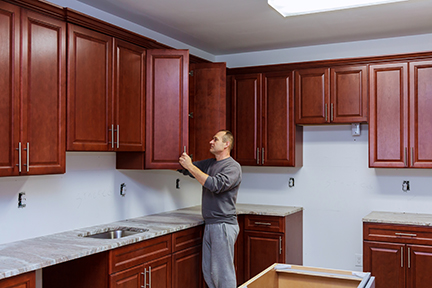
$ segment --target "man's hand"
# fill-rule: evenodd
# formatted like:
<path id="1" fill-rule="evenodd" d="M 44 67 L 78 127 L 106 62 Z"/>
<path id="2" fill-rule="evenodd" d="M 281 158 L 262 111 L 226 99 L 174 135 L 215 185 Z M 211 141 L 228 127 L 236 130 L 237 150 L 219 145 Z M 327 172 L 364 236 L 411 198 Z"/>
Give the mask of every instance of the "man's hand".
<path id="1" fill-rule="evenodd" d="M 180 156 L 179 161 L 180 165 L 186 169 L 189 170 L 190 166 L 191 168 L 192 162 L 192 161 L 190 157 L 185 153 L 184 153 Z"/>

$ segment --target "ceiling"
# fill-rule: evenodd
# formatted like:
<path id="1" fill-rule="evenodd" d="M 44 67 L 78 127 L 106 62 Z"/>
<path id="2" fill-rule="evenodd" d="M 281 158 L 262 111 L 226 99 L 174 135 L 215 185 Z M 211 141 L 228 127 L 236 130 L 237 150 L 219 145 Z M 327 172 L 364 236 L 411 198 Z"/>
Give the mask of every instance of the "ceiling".
<path id="1" fill-rule="evenodd" d="M 109 0 L 77 0 L 118 16 L 212 54 L 220 55 L 256 51 L 314 45 L 421 34 L 432 33 L 432 0 L 412 0 L 404 2 L 343 10 L 284 18 L 267 4 L 267 0 Z"/>

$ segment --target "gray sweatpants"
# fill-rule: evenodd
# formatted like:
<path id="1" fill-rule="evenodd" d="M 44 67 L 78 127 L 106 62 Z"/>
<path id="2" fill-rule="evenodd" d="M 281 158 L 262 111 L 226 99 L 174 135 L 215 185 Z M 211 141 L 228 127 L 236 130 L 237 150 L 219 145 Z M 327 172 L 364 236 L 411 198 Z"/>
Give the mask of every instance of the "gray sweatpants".
<path id="1" fill-rule="evenodd" d="M 234 247 L 239 231 L 239 226 L 222 223 L 220 224 L 206 224 L 204 232 L 202 252 L 202 267 L 204 278 L 209 288 L 233 288 L 237 287 L 236 278 L 236 274 L 234 264 Z"/>

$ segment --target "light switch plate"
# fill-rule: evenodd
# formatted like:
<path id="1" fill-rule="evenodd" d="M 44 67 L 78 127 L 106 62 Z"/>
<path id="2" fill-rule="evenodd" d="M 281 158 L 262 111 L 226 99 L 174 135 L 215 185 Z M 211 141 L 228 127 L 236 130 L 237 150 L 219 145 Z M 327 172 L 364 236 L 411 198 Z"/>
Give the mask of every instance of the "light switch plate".
<path id="1" fill-rule="evenodd" d="M 352 136 L 359 136 L 361 133 L 360 127 L 360 123 L 353 123 L 351 124 Z"/>

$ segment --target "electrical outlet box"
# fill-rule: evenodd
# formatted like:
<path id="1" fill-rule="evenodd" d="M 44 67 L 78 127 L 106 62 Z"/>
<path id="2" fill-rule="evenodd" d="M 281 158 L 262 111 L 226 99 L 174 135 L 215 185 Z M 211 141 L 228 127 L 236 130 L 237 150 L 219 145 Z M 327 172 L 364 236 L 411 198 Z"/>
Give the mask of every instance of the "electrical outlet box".
<path id="1" fill-rule="evenodd" d="M 356 267 L 360 267 L 363 266 L 362 254 L 355 254 L 355 265 Z"/>

